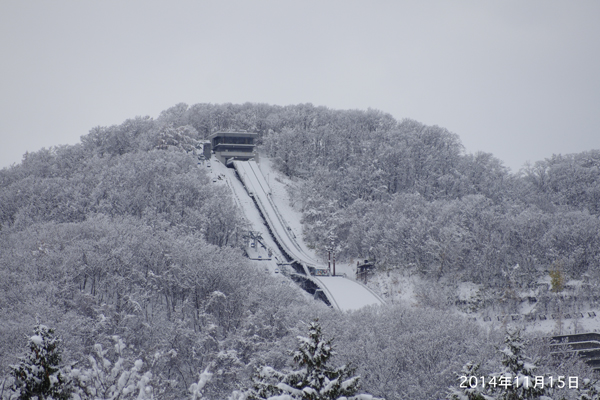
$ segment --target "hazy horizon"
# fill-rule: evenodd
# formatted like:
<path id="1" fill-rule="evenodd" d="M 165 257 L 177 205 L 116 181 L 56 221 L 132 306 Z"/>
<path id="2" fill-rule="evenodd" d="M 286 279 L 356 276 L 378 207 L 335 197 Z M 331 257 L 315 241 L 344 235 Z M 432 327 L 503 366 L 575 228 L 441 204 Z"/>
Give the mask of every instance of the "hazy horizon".
<path id="1" fill-rule="evenodd" d="M 334 109 L 375 109 L 391 114 L 397 119 L 410 118 L 429 125 L 439 125 L 459 135 L 468 154 L 480 151 L 492 153 L 516 173 L 526 161 L 535 162 L 559 153 L 565 154 L 600 148 L 600 135 L 594 129 L 600 125 L 600 53 L 594 50 L 600 46 L 600 2 L 586 1 L 571 3 L 557 1 L 503 2 L 481 3 L 473 1 L 446 2 L 301 2 L 244 1 L 213 2 L 107 1 L 100 3 L 54 2 L 0 3 L 0 47 L 4 61 L 0 66 L 1 135 L 0 168 L 20 161 L 25 152 L 61 144 L 74 144 L 94 126 L 118 125 L 129 118 L 148 115 L 154 118 L 162 111 L 178 103 L 262 103 L 284 105 L 307 103 Z"/>

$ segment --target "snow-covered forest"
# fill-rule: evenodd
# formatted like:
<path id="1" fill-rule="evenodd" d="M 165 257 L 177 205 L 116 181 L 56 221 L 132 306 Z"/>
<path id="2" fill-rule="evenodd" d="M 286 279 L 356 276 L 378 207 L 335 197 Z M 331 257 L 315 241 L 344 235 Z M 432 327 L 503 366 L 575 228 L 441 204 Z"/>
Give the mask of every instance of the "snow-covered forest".
<path id="1" fill-rule="evenodd" d="M 205 397 L 210 399 L 245 398 L 263 371 L 295 371 L 299 365 L 290 354 L 317 320 L 325 338 L 333 338 L 332 366 L 351 365 L 362 392 L 386 399 L 436 399 L 464 395 L 455 388 L 466 365 L 476 362 L 486 375 L 508 368 L 502 350 L 506 329 L 473 321 L 472 316 L 520 313 L 524 295 L 535 299 L 538 312 L 580 312 L 600 305 L 600 247 L 600 150 L 556 156 L 511 172 L 490 153 L 466 154 L 458 135 L 436 126 L 426 126 L 410 119 L 399 121 L 381 111 L 336 110 L 308 105 L 283 106 L 248 104 L 179 104 L 163 112 L 157 119 L 136 117 L 116 126 L 94 128 L 74 146 L 59 146 L 24 155 L 22 163 L 0 170 L 0 399 L 13 397 L 18 358 L 55 334 L 62 352 L 60 366 L 75 388 L 65 398 L 136 398 L 177 399 Z M 259 149 L 291 183 L 289 192 L 302 216 L 304 240 L 321 255 L 333 241 L 339 261 L 374 260 L 377 269 L 369 284 L 389 301 L 387 305 L 343 313 L 331 309 L 252 265 L 242 252 L 245 221 L 226 186 L 213 185 L 193 153 L 201 141 L 218 130 L 245 130 L 259 133 Z M 536 366 L 536 374 L 592 376 L 590 370 L 575 358 L 550 358 L 548 335 L 561 332 L 528 333 L 522 348 Z M 112 373 L 121 393 L 91 395 L 81 388 L 81 377 L 100 376 L 104 367 L 107 383 Z M 417 278 L 416 303 L 403 302 L 399 293 L 402 279 Z M 465 283 L 477 285 L 476 295 L 464 300 L 457 289 Z M 123 372 L 136 381 L 135 390 L 117 382 Z M 573 392 L 542 393 L 553 398 L 581 395 Z"/>

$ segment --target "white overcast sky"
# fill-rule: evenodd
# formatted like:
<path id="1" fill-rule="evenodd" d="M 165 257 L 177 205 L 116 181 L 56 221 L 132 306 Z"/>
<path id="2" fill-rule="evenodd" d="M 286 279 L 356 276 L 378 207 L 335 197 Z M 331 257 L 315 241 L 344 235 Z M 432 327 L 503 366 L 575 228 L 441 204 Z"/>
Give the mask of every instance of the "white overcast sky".
<path id="1" fill-rule="evenodd" d="M 396 119 L 409 118 L 431 125 L 439 125 L 459 135 L 468 153 L 483 151 L 493 153 L 515 172 L 528 160 L 533 162 L 560 153 L 564 154 L 600 148 L 600 1 L 509 0 L 495 1 L 330 1 L 326 0 L 220 1 L 120 1 L 1 0 L 0 11 L 0 168 L 20 161 L 25 152 L 60 144 L 74 144 L 93 127 L 119 124 L 129 118 L 148 115 L 154 117 L 174 104 L 258 102 L 281 105 L 307 103 L 337 109 L 377 109 L 392 114 Z"/>

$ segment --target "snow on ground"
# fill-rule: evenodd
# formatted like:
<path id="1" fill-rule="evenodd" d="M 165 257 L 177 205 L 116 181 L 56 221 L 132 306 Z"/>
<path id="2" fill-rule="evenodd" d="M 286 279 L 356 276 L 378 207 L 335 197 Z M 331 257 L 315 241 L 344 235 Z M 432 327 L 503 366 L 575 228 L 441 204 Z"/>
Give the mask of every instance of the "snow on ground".
<path id="1" fill-rule="evenodd" d="M 290 199 L 288 187 L 294 183 L 288 178 L 284 176 L 274 169 L 271 160 L 261 155 L 258 165 L 266 180 L 268 185 L 271 189 L 271 197 L 276 204 L 279 211 L 290 228 L 296 237 L 296 241 L 303 251 L 305 253 L 313 259 L 325 265 L 327 261 L 317 255 L 314 250 L 309 248 L 303 240 L 303 229 L 301 221 L 302 215 L 300 210 L 294 208 L 292 204 L 294 204 L 293 199 Z"/>
<path id="2" fill-rule="evenodd" d="M 284 220 L 283 225 L 291 229 L 292 235 L 279 225 L 272 227 L 283 231 L 278 234 L 291 243 L 288 246 L 298 261 L 310 263 L 316 262 L 322 266 L 327 265 L 327 261 L 317 257 L 314 251 L 306 246 L 302 236 L 301 213 L 293 208 L 286 185 L 290 186 L 291 182 L 275 171 L 267 158 L 261 158 L 260 171 L 266 179 L 265 185 L 269 187 L 270 196 L 266 196 L 260 193 L 255 193 L 256 196 L 270 198 L 276 206 L 276 209 Z M 371 304 L 382 304 L 383 300 L 376 295 L 372 290 L 351 279 L 341 277 L 314 277 L 333 303 L 334 307 L 344 310 L 354 310 Z M 347 278 L 354 278 L 354 274 L 349 269 L 347 263 L 336 267 L 336 275 L 350 275 Z M 351 272 L 346 274 L 341 271 Z M 258 180 L 263 178 L 259 175 Z M 249 165 L 254 165 L 251 161 Z"/>
<path id="3" fill-rule="evenodd" d="M 236 203 L 240 208 L 248 223 L 250 229 L 260 233 L 266 246 L 273 252 L 273 262 L 261 261 L 257 261 L 257 266 L 264 264 L 264 268 L 274 274 L 277 267 L 276 261 L 282 262 L 286 261 L 279 253 L 277 245 L 273 240 L 268 230 L 253 201 L 247 194 L 242 184 L 237 177 L 234 170 L 227 167 L 213 157 L 208 163 L 211 167 L 207 167 L 212 184 L 227 186 L 232 192 Z"/>
<path id="4" fill-rule="evenodd" d="M 460 282 L 458 286 L 458 299 L 462 301 L 468 301 L 476 296 L 481 286 L 471 282 Z"/>
<path id="5" fill-rule="evenodd" d="M 318 263 L 304 252 L 295 239 L 295 234 L 293 233 L 271 197 L 271 191 L 258 166 L 254 161 L 238 161 L 233 163 L 238 173 L 247 190 L 251 194 L 270 228 L 275 240 L 281 245 L 283 251 L 288 255 L 296 260 L 306 264 L 314 265 Z"/>
<path id="6" fill-rule="evenodd" d="M 600 332 L 600 316 L 593 317 L 589 317 L 586 311 L 584 318 L 555 320 L 548 316 L 546 320 L 524 321 L 512 321 L 510 315 L 500 321 L 496 317 L 492 318 L 492 321 L 482 322 L 481 318 L 477 317 L 477 322 L 484 327 L 492 329 L 503 329 L 508 325 L 520 327 L 524 332 L 544 334 L 545 335 L 562 335 L 589 332 Z"/>
<path id="7" fill-rule="evenodd" d="M 524 315 L 532 313 L 535 309 L 537 305 L 537 303 L 522 302 L 519 308 L 519 313 Z"/>
<path id="8" fill-rule="evenodd" d="M 503 330 L 509 325 L 520 327 L 526 332 L 537 333 L 545 335 L 573 334 L 587 332 L 600 332 L 600 311 L 593 307 L 587 306 L 582 307 L 580 311 L 584 317 L 575 318 L 575 314 L 565 312 L 562 319 L 553 319 L 552 312 L 548 312 L 538 309 L 539 302 L 530 302 L 524 299 L 518 307 L 518 314 L 507 314 L 497 310 L 485 309 L 475 312 L 460 311 L 459 307 L 451 306 L 445 306 L 449 313 L 455 313 L 476 321 L 482 327 L 493 330 L 498 329 Z M 422 307 L 423 299 L 419 288 L 432 284 L 415 275 L 408 276 L 392 270 L 389 274 L 379 274 L 369 280 L 369 286 L 386 296 L 387 303 L 396 303 L 400 302 L 415 307 Z M 469 302 L 476 298 L 481 286 L 470 282 L 462 282 L 457 285 L 456 292 L 452 292 L 459 301 Z M 520 298 L 537 297 L 537 292 L 531 290 L 519 292 Z M 575 289 L 581 286 L 580 281 L 569 281 L 566 286 Z M 536 315 L 535 321 L 526 320 L 525 315 Z M 551 282 L 549 277 L 540 278 L 541 283 Z M 541 314 L 547 319 L 539 319 Z M 567 313 L 571 317 L 566 319 Z"/>
<path id="9" fill-rule="evenodd" d="M 291 182 L 275 171 L 267 158 L 261 158 L 261 164 L 257 165 L 260 170 L 255 178 L 252 169 L 258 167 L 252 161 L 247 164 L 238 165 L 253 188 L 254 196 L 259 199 L 274 224 L 272 228 L 276 229 L 281 240 L 285 240 L 285 245 L 299 261 L 311 264 L 317 263 L 322 266 L 327 265 L 326 261 L 316 255 L 314 251 L 307 246 L 302 237 L 301 213 L 292 207 L 287 187 Z M 209 172 L 212 183 L 226 185 L 232 190 L 236 202 L 246 217 L 250 229 L 261 233 L 264 242 L 274 255 L 272 263 L 266 260 L 255 261 L 276 276 L 278 268 L 276 261 L 281 262 L 285 261 L 272 237 L 254 202 L 236 175 L 235 171 L 226 167 L 215 159 L 199 166 L 209 168 Z M 384 303 L 371 290 L 354 281 L 340 277 L 321 280 L 321 286 L 328 297 L 333 298 L 334 306 L 342 310 L 351 310 L 360 308 L 367 305 Z M 354 278 L 354 272 L 349 264 L 339 264 L 336 268 L 338 275 L 346 274 L 350 278 Z"/>
<path id="10" fill-rule="evenodd" d="M 474 318 L 479 323 L 487 328 L 500 329 L 508 324 L 520 326 L 527 331 L 548 334 L 563 334 L 587 332 L 600 332 L 600 311 L 596 317 L 587 313 L 593 309 L 582 309 L 583 318 L 565 318 L 556 321 L 550 314 L 546 315 L 546 320 L 525 321 L 523 316 L 535 311 L 537 303 L 529 303 L 525 301 L 519 305 L 519 320 L 512 320 L 512 315 L 503 316 L 499 313 L 483 310 L 477 313 L 466 313 L 455 310 L 469 318 Z M 280 277 L 283 284 L 290 284 L 290 280 L 278 272 L 277 261 L 284 261 L 253 201 L 249 196 L 233 170 L 228 168 L 213 158 L 209 161 L 210 167 L 206 167 L 206 162 L 198 167 L 207 168 L 212 184 L 228 186 L 232 190 L 236 202 L 243 212 L 252 230 L 260 232 L 267 247 L 272 249 L 274 256 L 273 261 L 252 261 L 258 268 Z M 322 264 L 327 266 L 327 260 L 317 256 L 313 249 L 309 248 L 303 240 L 301 218 L 301 212 L 293 206 L 294 202 L 290 199 L 288 187 L 295 183 L 274 170 L 271 161 L 265 157 L 261 157 L 259 166 L 271 190 L 271 196 L 283 218 L 294 234 L 297 243 L 305 253 Z M 392 272 L 388 275 L 380 274 L 370 279 L 368 285 L 376 292 L 385 295 L 390 303 L 401 302 L 418 307 L 422 301 L 415 288 L 424 284 L 420 278 Z M 333 277 L 321 279 L 339 303 L 342 310 L 359 308 L 367 301 L 356 296 L 357 290 L 347 286 L 348 280 Z M 468 301 L 476 295 L 479 286 L 471 283 L 462 283 L 458 286 L 456 294 L 459 300 Z M 338 262 L 336 264 L 336 273 L 355 280 L 355 263 Z M 581 287 L 581 281 L 569 281 L 565 286 L 575 288 Z M 550 277 L 546 276 L 542 283 L 550 284 Z M 311 296 L 300 290 L 304 296 Z M 372 296 L 368 291 L 365 297 Z M 491 320 L 484 321 L 484 316 Z"/>
<path id="11" fill-rule="evenodd" d="M 416 275 L 412 275 L 408 276 L 403 274 L 398 271 L 390 271 L 390 272 L 369 277 L 367 281 L 367 286 L 377 293 L 384 297 L 388 303 L 402 303 L 410 306 L 419 307 L 422 301 L 419 297 L 416 288 L 424 283 L 422 279 Z"/>
<path id="12" fill-rule="evenodd" d="M 414 279 L 402 276 L 397 276 L 395 280 L 393 276 L 389 283 L 388 293 L 394 292 L 394 297 L 401 301 L 411 304 L 417 304 L 417 298 L 415 292 L 415 284 Z"/>
<path id="13" fill-rule="evenodd" d="M 315 279 L 322 283 L 331 294 L 337 304 L 338 308 L 343 311 L 356 310 L 368 305 L 380 305 L 381 301 L 371 292 L 351 280 L 336 276 L 332 277 L 319 277 Z"/>

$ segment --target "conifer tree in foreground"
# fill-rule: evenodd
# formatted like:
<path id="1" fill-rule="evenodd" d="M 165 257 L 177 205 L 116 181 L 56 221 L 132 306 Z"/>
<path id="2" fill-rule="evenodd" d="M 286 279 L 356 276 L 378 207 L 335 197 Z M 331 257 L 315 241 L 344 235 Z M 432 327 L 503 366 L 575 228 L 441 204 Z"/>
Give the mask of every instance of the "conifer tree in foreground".
<path id="1" fill-rule="evenodd" d="M 473 377 L 479 378 L 480 376 L 479 370 L 480 364 L 467 363 L 458 375 L 458 378 L 461 383 L 460 387 L 450 387 L 448 394 L 448 398 L 451 400 L 494 400 L 495 398 L 485 394 L 484 388 L 480 385 L 478 380 L 474 385 L 470 385 L 474 383 L 468 378 Z"/>
<path id="2" fill-rule="evenodd" d="M 34 328 L 34 335 L 28 339 L 29 354 L 20 358 L 19 364 L 11 367 L 11 372 L 15 379 L 15 389 L 19 394 L 19 400 L 30 399 L 36 397 L 40 400 L 44 399 L 65 400 L 69 398 L 72 392 L 69 381 L 60 368 L 61 358 L 60 339 L 54 335 L 54 330 L 44 325 L 37 324 Z"/>
<path id="3" fill-rule="evenodd" d="M 338 368 L 333 368 L 326 364 L 335 353 L 332 348 L 331 340 L 323 340 L 320 324 L 316 321 L 310 324 L 308 337 L 298 337 L 299 341 L 298 350 L 292 352 L 293 359 L 300 368 L 290 372 L 279 372 L 270 367 L 263 367 L 258 370 L 253 378 L 254 387 L 246 393 L 246 398 L 254 400 L 264 400 L 272 398 L 283 399 L 321 400 L 350 399 L 362 399 L 363 395 L 355 395 L 359 384 L 359 376 L 352 376 L 354 370 L 346 365 Z M 364 398 L 373 398 L 364 394 Z"/>
<path id="4" fill-rule="evenodd" d="M 508 328 L 505 340 L 505 348 L 501 350 L 503 370 L 498 374 L 493 375 L 497 380 L 497 385 L 495 388 L 499 394 L 498 399 L 506 400 L 529 399 L 550 399 L 545 396 L 547 389 L 545 385 L 536 385 L 535 369 L 537 368 L 534 362 L 523 353 L 524 342 L 518 329 Z M 500 385 L 504 382 L 505 386 Z"/>
<path id="5" fill-rule="evenodd" d="M 525 355 L 523 350 L 524 342 L 518 329 L 509 328 L 504 341 L 505 347 L 500 351 L 502 358 L 502 371 L 486 376 L 480 376 L 478 366 L 470 363 L 464 366 L 459 376 L 461 383 L 459 387 L 449 388 L 448 398 L 454 400 L 552 400 L 547 396 L 548 388 L 545 383 L 536 381 L 536 376 L 534 372 L 537 367 L 533 361 Z M 478 378 L 472 382 L 471 378 Z"/>
<path id="6" fill-rule="evenodd" d="M 598 381 L 593 381 L 589 379 L 584 379 L 583 384 L 578 388 L 578 392 L 576 400 L 600 400 L 600 385 Z"/>

